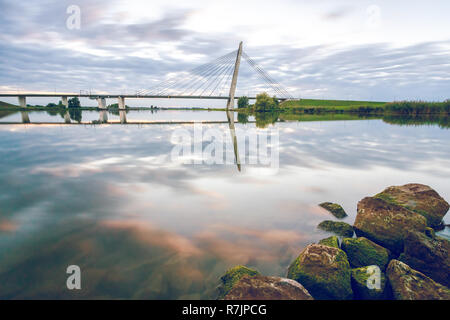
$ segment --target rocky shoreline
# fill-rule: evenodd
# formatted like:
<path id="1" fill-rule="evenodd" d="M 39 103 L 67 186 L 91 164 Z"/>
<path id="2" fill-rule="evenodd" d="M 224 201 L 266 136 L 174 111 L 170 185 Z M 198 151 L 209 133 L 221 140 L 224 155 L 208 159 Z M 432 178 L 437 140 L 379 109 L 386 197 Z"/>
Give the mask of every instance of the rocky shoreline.
<path id="1" fill-rule="evenodd" d="M 434 190 L 428 186 L 420 184 L 409 184 L 401 186 L 391 186 L 374 196 L 362 199 L 357 206 L 357 215 L 353 226 L 344 222 L 327 220 L 319 224 L 319 229 L 338 234 L 321 240 L 316 244 L 309 244 L 290 265 L 285 278 L 260 275 L 259 271 L 243 266 L 237 266 L 227 271 L 221 278 L 218 299 L 239 300 L 267 299 L 272 300 L 316 300 L 383 300 L 387 299 L 408 300 L 450 300 L 450 259 L 448 254 L 450 247 L 450 241 L 435 234 L 435 232 L 444 228 L 443 218 L 449 209 L 449 204 Z M 327 202 L 319 205 L 331 212 L 338 219 L 346 216 L 345 211 L 338 205 Z"/>

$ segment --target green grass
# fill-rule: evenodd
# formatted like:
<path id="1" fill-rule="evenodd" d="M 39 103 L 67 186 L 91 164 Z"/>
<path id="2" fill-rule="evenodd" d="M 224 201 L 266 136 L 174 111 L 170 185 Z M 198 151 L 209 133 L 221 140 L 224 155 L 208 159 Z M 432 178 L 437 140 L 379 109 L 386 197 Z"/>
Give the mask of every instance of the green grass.
<path id="1" fill-rule="evenodd" d="M 355 113 L 321 113 L 317 114 L 299 113 L 294 113 L 287 111 L 283 112 L 279 115 L 279 119 L 283 121 L 326 121 L 349 120 L 359 120 L 374 117 L 369 115 L 362 115 Z"/>
<path id="2" fill-rule="evenodd" d="M 321 114 L 326 113 L 333 114 L 358 114 L 387 115 L 440 115 L 446 117 L 450 114 L 450 99 L 442 102 L 408 101 L 391 102 L 367 101 L 334 100 L 302 99 L 300 100 L 291 100 L 282 102 L 276 110 L 278 111 L 291 113 L 291 116 L 282 116 L 286 118 L 291 117 L 295 114 Z M 46 110 L 50 109 L 49 107 L 41 106 L 28 106 L 25 109 L 18 106 L 0 101 L 0 107 L 4 110 Z M 224 108 L 211 108 L 205 107 L 203 108 L 193 108 L 197 110 L 220 111 L 227 110 Z M 249 106 L 249 108 L 239 109 L 240 112 L 247 112 L 255 111 L 253 106 Z M 97 110 L 97 107 L 81 107 L 80 110 Z M 188 108 L 166 108 L 162 107 L 161 110 L 168 109 L 177 110 L 194 109 Z M 146 107 L 132 108 L 133 110 L 151 110 L 151 108 Z M 61 107 L 52 107 L 52 108 L 61 109 Z M 234 111 L 238 111 L 237 107 Z"/>
<path id="3" fill-rule="evenodd" d="M 322 107 L 323 108 L 328 108 L 339 107 L 340 110 L 353 108 L 358 107 L 383 107 L 387 102 L 365 101 L 338 100 L 329 100 L 307 99 L 303 99 L 299 100 L 291 100 L 280 103 L 282 108 L 300 108 L 302 107 L 307 108 L 311 107 L 318 108 Z"/>
<path id="4" fill-rule="evenodd" d="M 400 101 L 385 103 L 387 102 L 365 101 L 328 100 L 301 99 L 303 100 L 292 100 L 281 103 L 280 108 L 286 110 L 292 110 L 301 113 L 343 112 L 373 113 L 376 114 L 391 114 L 414 115 L 419 114 L 423 115 L 442 114 L 446 115 L 450 114 L 450 99 L 443 102 L 409 101 Z"/>
<path id="5" fill-rule="evenodd" d="M 385 110 L 390 113 L 397 114 L 406 114 L 410 115 L 421 114 L 450 114 L 450 99 L 443 102 L 437 102 L 415 101 L 403 101 L 387 103 L 385 106 Z"/>
<path id="6" fill-rule="evenodd" d="M 19 108 L 19 106 L 11 104 L 1 101 L 0 102 L 0 107 L 9 108 Z"/>

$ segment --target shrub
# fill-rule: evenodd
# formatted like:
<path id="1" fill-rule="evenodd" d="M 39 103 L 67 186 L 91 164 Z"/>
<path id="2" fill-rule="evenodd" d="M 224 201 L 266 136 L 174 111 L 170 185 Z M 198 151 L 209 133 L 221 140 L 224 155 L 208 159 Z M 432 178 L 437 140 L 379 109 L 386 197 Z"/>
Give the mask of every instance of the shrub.
<path id="1" fill-rule="evenodd" d="M 279 103 L 277 98 L 275 97 L 270 97 L 267 93 L 263 92 L 263 93 L 257 95 L 256 97 L 256 101 L 254 107 L 255 107 L 255 111 L 270 111 L 278 108 Z"/>
<path id="2" fill-rule="evenodd" d="M 241 96 L 238 100 L 238 108 L 247 108 L 249 105 L 249 101 L 248 97 L 244 96 Z"/>

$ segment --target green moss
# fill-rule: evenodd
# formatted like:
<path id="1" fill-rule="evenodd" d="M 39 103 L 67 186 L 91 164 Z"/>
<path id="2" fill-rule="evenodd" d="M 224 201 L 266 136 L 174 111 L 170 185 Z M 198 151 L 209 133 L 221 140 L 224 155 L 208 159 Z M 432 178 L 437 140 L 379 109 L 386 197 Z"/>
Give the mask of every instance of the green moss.
<path id="1" fill-rule="evenodd" d="M 338 248 L 339 250 L 339 244 L 338 237 L 336 236 L 330 236 L 330 237 L 323 239 L 319 241 L 319 244 L 328 246 Z"/>
<path id="2" fill-rule="evenodd" d="M 425 211 L 414 206 L 403 203 L 401 203 L 395 200 L 396 199 L 384 191 L 374 196 L 376 197 L 375 198 L 381 199 L 390 204 L 400 206 L 408 210 L 412 211 L 421 215 L 427 220 L 427 225 L 432 225 L 435 223 L 439 223 L 439 221 L 435 221 L 435 218 L 429 213 Z"/>
<path id="3" fill-rule="evenodd" d="M 395 205 L 399 205 L 395 200 L 394 198 L 393 198 L 389 195 L 383 192 L 382 192 L 378 194 L 373 197 L 376 198 L 383 200 L 388 203 L 391 204 Z"/>
<path id="4" fill-rule="evenodd" d="M 325 231 L 332 232 L 340 236 L 348 237 L 352 237 L 354 232 L 353 227 L 350 225 L 346 223 L 327 220 L 325 220 L 318 225 L 318 228 Z"/>
<path id="5" fill-rule="evenodd" d="M 367 281 L 372 274 L 369 270 L 367 265 L 366 267 L 356 268 L 351 270 L 352 282 L 352 288 L 356 299 L 367 300 L 382 299 L 386 298 L 385 287 L 386 289 L 386 278 L 383 272 L 381 272 L 380 289 L 375 288 L 369 289 L 367 285 Z"/>
<path id="6" fill-rule="evenodd" d="M 293 261 L 288 270 L 287 277 L 295 280 L 302 284 L 310 293 L 315 299 L 352 299 L 351 278 L 351 269 L 345 252 L 339 249 L 333 248 L 333 252 L 330 254 L 334 257 L 330 263 L 310 262 L 302 263 L 302 258 L 303 252 Z M 325 256 L 329 256 L 330 252 L 327 252 Z"/>
<path id="7" fill-rule="evenodd" d="M 428 237 L 432 239 L 434 239 L 436 237 L 435 232 L 433 228 L 428 227 L 426 228 L 425 229 L 425 233 L 427 236 Z"/>
<path id="8" fill-rule="evenodd" d="M 222 283 L 219 287 L 219 294 L 218 299 L 222 299 L 232 288 L 244 275 L 255 276 L 261 274 L 257 270 L 249 268 L 245 266 L 236 266 L 228 270 L 221 278 Z"/>
<path id="9" fill-rule="evenodd" d="M 371 265 L 377 265 L 384 271 L 389 261 L 389 251 L 385 248 L 380 246 L 366 238 L 361 237 L 359 238 L 344 238 L 342 242 L 342 249 L 347 253 L 348 259 L 351 265 L 356 268 Z"/>
<path id="10" fill-rule="evenodd" d="M 329 202 L 325 202 L 318 205 L 332 213 L 335 217 L 341 219 L 347 217 L 347 215 L 344 209 L 338 204 Z"/>

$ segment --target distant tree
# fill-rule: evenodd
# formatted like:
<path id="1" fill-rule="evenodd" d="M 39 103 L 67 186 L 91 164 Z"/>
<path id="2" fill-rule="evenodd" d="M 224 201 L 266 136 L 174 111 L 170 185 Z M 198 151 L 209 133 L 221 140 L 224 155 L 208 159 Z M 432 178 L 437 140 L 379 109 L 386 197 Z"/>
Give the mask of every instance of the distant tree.
<path id="1" fill-rule="evenodd" d="M 74 97 L 68 100 L 68 107 L 71 108 L 79 108 L 80 106 L 80 102 L 78 98 L 79 97 Z"/>
<path id="2" fill-rule="evenodd" d="M 249 101 L 248 97 L 244 96 L 241 96 L 238 100 L 238 108 L 247 108 L 249 105 Z"/>
<path id="3" fill-rule="evenodd" d="M 275 97 L 270 97 L 267 93 L 263 92 L 263 93 L 257 95 L 255 105 L 254 104 L 255 111 L 270 111 L 278 108 L 278 99 Z"/>
<path id="4" fill-rule="evenodd" d="M 238 112 L 237 118 L 238 122 L 243 124 L 248 123 L 248 115 L 246 113 L 242 113 Z"/>
<path id="5" fill-rule="evenodd" d="M 266 128 L 268 125 L 273 124 L 277 121 L 280 114 L 280 113 L 279 109 L 278 111 L 274 111 L 258 112 L 255 113 L 256 127 L 261 128 Z"/>
<path id="6" fill-rule="evenodd" d="M 82 111 L 83 110 L 72 107 L 69 110 L 69 114 L 71 119 L 80 123 L 82 119 Z"/>
<path id="7" fill-rule="evenodd" d="M 57 104 L 53 103 L 48 103 L 46 107 L 50 108 L 54 108 L 58 106 Z"/>

